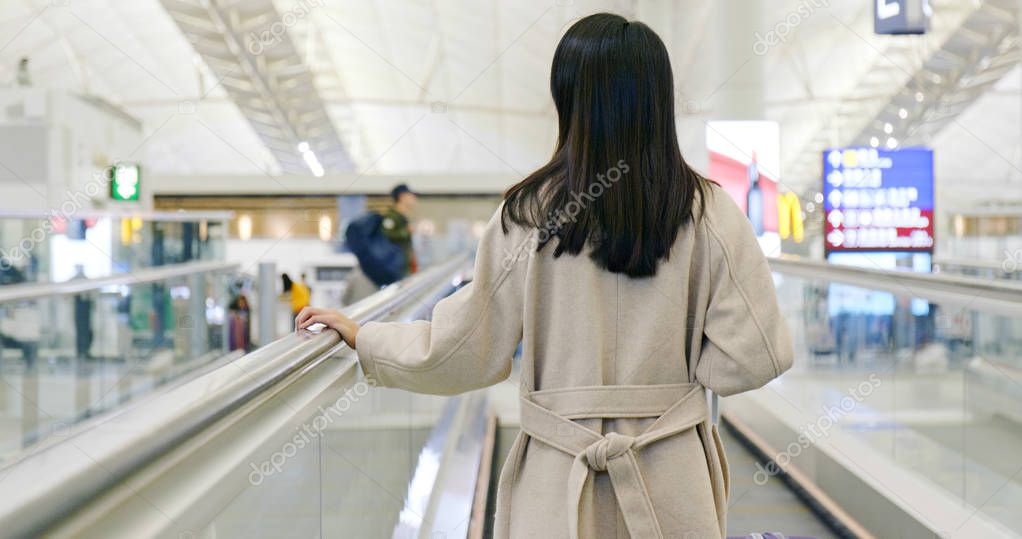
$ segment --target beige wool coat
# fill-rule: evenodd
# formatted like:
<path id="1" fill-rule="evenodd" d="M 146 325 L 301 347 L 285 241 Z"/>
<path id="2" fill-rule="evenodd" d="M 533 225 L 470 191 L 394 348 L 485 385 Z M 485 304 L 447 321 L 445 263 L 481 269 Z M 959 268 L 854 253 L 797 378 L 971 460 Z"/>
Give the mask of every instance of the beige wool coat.
<path id="1" fill-rule="evenodd" d="M 586 256 L 552 256 L 552 245 L 535 253 L 535 231 L 517 227 L 504 234 L 498 211 L 490 221 L 479 244 L 473 282 L 435 305 L 431 321 L 366 324 L 357 336 L 357 350 L 364 373 L 381 385 L 434 394 L 454 394 L 498 383 L 510 376 L 512 355 L 521 341 L 521 430 L 502 470 L 497 494 L 496 537 L 533 538 L 717 537 L 724 535 L 729 481 L 726 460 L 716 429 L 708 420 L 704 386 L 724 396 L 760 387 L 791 367 L 792 347 L 788 329 L 779 312 L 770 271 L 746 217 L 719 187 L 709 188 L 704 216 L 682 227 L 667 262 L 662 262 L 655 277 L 637 279 L 601 270 Z"/>

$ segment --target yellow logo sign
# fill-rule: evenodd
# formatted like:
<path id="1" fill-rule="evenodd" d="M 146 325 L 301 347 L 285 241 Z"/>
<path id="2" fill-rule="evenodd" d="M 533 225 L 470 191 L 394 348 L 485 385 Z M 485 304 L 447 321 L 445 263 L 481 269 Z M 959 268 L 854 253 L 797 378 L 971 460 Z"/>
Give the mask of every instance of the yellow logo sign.
<path id="1" fill-rule="evenodd" d="M 801 243 L 804 238 L 804 222 L 800 202 L 797 196 L 791 191 L 777 197 L 778 205 L 778 230 L 779 234 L 782 239 L 792 239 L 797 243 Z"/>

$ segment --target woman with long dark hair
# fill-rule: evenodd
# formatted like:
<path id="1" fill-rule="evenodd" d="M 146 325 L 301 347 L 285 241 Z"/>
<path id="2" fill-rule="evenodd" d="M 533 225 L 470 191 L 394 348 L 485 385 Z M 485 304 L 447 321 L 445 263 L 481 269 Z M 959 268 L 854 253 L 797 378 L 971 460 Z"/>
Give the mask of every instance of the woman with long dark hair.
<path id="1" fill-rule="evenodd" d="M 759 387 L 791 367 L 793 346 L 776 301 L 769 268 L 746 217 L 718 186 L 697 174 L 682 158 L 675 131 L 673 77 L 666 48 L 650 27 L 615 15 L 597 13 L 570 27 L 555 51 L 550 86 L 560 122 L 557 146 L 551 161 L 510 189 L 479 243 L 473 282 L 436 305 L 431 322 L 357 324 L 339 313 L 310 307 L 297 316 L 300 329 L 320 322 L 336 330 L 357 351 L 364 373 L 378 384 L 426 393 L 455 394 L 506 380 L 517 345 L 521 342 L 521 430 L 500 475 L 495 530 L 496 537 L 723 537 L 729 484 L 726 461 L 716 429 L 708 419 L 704 387 L 726 396 Z"/>

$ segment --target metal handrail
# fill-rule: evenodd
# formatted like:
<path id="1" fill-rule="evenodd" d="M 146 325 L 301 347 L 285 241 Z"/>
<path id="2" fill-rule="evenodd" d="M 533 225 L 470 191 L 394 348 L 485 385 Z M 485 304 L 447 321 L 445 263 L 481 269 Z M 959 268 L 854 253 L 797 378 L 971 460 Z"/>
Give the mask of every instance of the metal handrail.
<path id="1" fill-rule="evenodd" d="M 0 287 L 0 303 L 29 300 L 78 294 L 110 286 L 128 286 L 156 282 L 203 273 L 235 272 L 240 268 L 238 263 L 213 262 L 191 262 L 146 268 L 117 274 L 105 277 L 76 279 L 62 282 L 26 283 L 7 285 Z"/>
<path id="2" fill-rule="evenodd" d="M 1010 316 L 1022 316 L 1022 283 L 1015 281 L 988 279 L 959 275 L 919 273 L 837 265 L 803 258 L 782 256 L 768 259 L 771 269 L 777 273 L 828 282 L 838 282 L 870 289 L 887 291 L 899 296 L 921 298 L 937 303 L 953 304 L 975 310 Z"/>
<path id="3" fill-rule="evenodd" d="M 121 218 L 139 218 L 145 221 L 185 222 L 206 220 L 211 221 L 227 221 L 234 217 L 235 213 L 231 211 L 190 211 L 186 210 L 168 211 L 134 210 L 128 209 L 116 210 L 108 209 L 106 210 L 83 210 L 75 212 L 74 217 L 78 219 Z M 36 209 L 0 209 L 0 219 L 50 219 L 54 217 L 54 210 Z"/>
<path id="4" fill-rule="evenodd" d="M 1013 270 L 1005 269 L 1005 263 L 1001 261 L 974 259 L 935 257 L 933 261 L 935 265 L 941 266 L 964 267 L 964 268 L 990 270 L 1007 274 L 1015 273 L 1017 269 Z"/>
<path id="5" fill-rule="evenodd" d="M 34 535 L 126 477 L 265 392 L 276 389 L 293 374 L 320 360 L 335 356 L 344 346 L 336 332 L 326 331 L 314 336 L 290 334 L 244 356 L 236 361 L 161 393 L 153 394 L 113 414 L 79 426 L 60 442 L 36 448 L 0 471 L 0 528 L 14 536 Z M 401 281 L 345 309 L 347 315 L 362 322 L 380 318 L 409 300 L 452 278 L 464 267 L 468 257 L 460 256 L 447 263 Z"/>

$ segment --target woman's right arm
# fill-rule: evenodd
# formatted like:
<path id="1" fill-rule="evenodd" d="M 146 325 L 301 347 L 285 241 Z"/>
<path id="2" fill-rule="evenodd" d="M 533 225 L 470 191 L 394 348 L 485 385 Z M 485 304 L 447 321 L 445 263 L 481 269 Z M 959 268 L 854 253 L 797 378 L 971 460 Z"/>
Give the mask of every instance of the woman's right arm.
<path id="1" fill-rule="evenodd" d="M 707 201 L 707 212 L 703 220 L 709 242 L 711 286 L 709 304 L 707 309 L 702 350 L 696 369 L 696 379 L 722 397 L 759 388 L 789 369 L 793 362 L 793 347 L 787 323 L 780 311 L 769 265 L 746 217 L 723 191 L 715 189 Z"/>
<path id="2" fill-rule="evenodd" d="M 472 282 L 435 305 L 431 319 L 404 323 L 368 323 L 359 330 L 356 344 L 361 365 L 366 375 L 381 385 L 400 388 L 423 393 L 454 394 L 495 384 L 507 378 L 511 371 L 511 361 L 522 335 L 523 326 L 524 278 L 526 261 L 513 258 L 514 248 L 522 242 L 523 232 L 517 229 L 510 234 L 502 232 L 499 208 L 483 232 L 476 257 Z"/>

